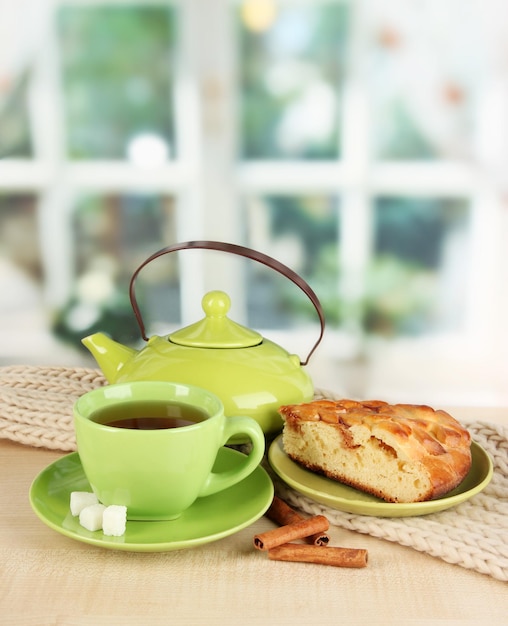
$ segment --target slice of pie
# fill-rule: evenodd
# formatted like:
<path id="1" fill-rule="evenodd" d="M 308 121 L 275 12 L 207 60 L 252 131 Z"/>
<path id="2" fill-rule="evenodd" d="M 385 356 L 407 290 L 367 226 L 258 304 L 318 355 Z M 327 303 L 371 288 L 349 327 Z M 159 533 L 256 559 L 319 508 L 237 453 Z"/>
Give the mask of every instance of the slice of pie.
<path id="1" fill-rule="evenodd" d="M 284 451 L 293 461 L 310 470 L 374 495 L 388 502 L 419 502 L 438 498 L 458 486 L 471 468 L 471 440 L 469 432 L 456 420 L 446 412 L 423 405 L 396 404 L 392 405 L 382 401 L 358 401 L 344 400 L 317 400 L 304 404 L 281 406 L 279 411 L 284 421 L 282 441 Z"/>

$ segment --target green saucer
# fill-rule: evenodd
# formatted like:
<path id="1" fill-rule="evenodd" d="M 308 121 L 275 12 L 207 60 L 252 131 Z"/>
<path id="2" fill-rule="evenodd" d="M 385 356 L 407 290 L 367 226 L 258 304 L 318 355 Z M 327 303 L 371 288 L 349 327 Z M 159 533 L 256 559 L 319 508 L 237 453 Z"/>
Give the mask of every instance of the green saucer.
<path id="1" fill-rule="evenodd" d="M 258 466 L 252 474 L 237 484 L 219 493 L 199 499 L 175 521 L 127 521 L 125 534 L 120 537 L 105 536 L 101 531 L 90 532 L 81 526 L 78 519 L 72 516 L 69 509 L 70 493 L 74 491 L 92 491 L 84 474 L 78 453 L 71 453 L 54 462 L 41 472 L 32 483 L 29 494 L 30 502 L 35 513 L 47 526 L 68 537 L 82 542 L 109 549 L 143 552 L 159 552 L 190 548 L 221 539 L 247 527 L 263 515 L 272 502 L 274 492 L 273 483 L 264 469 Z M 239 451 L 223 448 L 219 451 L 214 471 L 223 471 L 235 466 L 243 456 Z"/>
<path id="2" fill-rule="evenodd" d="M 471 447 L 472 455 L 472 466 L 468 474 L 457 488 L 440 498 L 430 501 L 414 503 L 388 503 L 373 496 L 303 468 L 291 460 L 285 453 L 282 446 L 282 436 L 278 436 L 271 445 L 268 452 L 268 458 L 271 466 L 279 477 L 287 484 L 304 495 L 320 503 L 335 509 L 355 514 L 383 517 L 405 517 L 425 515 L 450 508 L 467 500 L 484 489 L 492 479 L 493 467 L 490 457 L 477 443 L 473 442 Z"/>

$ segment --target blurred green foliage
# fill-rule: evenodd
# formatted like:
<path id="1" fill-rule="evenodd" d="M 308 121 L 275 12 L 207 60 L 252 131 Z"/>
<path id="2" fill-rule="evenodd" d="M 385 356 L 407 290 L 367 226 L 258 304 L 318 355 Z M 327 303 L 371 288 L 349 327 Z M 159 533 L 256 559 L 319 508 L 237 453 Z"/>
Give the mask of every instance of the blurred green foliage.
<path id="1" fill-rule="evenodd" d="M 176 16 L 172 7 L 133 5 L 111 6 L 71 6 L 59 8 L 59 27 L 65 108 L 67 120 L 68 152 L 71 158 L 125 158 L 128 142 L 136 135 L 149 132 L 164 138 L 169 146 L 174 149 L 173 81 L 175 64 Z"/>

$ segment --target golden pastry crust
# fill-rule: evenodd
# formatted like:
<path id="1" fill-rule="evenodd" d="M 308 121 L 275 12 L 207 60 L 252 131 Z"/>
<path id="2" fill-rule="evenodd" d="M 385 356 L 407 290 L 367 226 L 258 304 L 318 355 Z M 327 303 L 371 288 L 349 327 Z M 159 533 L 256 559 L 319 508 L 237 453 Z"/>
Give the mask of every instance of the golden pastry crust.
<path id="1" fill-rule="evenodd" d="M 284 420 L 283 447 L 290 458 L 307 468 L 392 502 L 416 502 L 437 498 L 447 493 L 461 483 L 471 467 L 471 440 L 469 432 L 447 412 L 424 405 L 394 404 L 376 400 L 360 402 L 344 399 L 340 400 L 317 400 L 306 404 L 281 406 L 279 411 Z"/>

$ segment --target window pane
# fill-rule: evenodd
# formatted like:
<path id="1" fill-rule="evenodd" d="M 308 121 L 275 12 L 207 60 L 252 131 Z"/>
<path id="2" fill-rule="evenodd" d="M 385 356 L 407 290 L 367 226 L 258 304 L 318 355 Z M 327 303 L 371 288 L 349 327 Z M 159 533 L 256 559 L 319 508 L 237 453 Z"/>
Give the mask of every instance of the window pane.
<path id="1" fill-rule="evenodd" d="M 339 119 L 341 103 L 341 83 L 344 73 L 347 20 L 347 6 L 341 3 L 292 5 L 259 3 L 254 0 L 247 0 L 240 5 L 239 23 L 241 122 L 241 156 L 245 158 L 300 158 L 305 159 L 334 158 L 340 155 Z M 267 6 L 272 6 L 273 12 L 267 10 Z"/>
<path id="2" fill-rule="evenodd" d="M 375 157 L 391 159 L 417 159 L 458 158 L 470 155 L 474 109 L 477 98 L 477 88 L 484 79 L 482 67 L 485 42 L 481 40 L 481 29 L 475 21 L 475 10 L 470 4 L 425 2 L 417 3 L 391 2 L 375 2 L 368 0 L 368 47 L 366 51 L 371 107 L 373 115 L 373 144 Z M 457 10 L 461 10 L 461 19 L 457 21 Z"/>
<path id="3" fill-rule="evenodd" d="M 463 321 L 462 313 L 465 309 L 465 303 L 468 267 L 464 260 L 469 258 L 468 249 L 469 203 L 463 199 L 406 198 L 384 197 L 377 200 L 375 206 L 375 253 L 368 277 L 368 292 L 366 306 L 366 327 L 369 332 L 391 335 L 398 334 L 414 335 L 445 330 L 456 330 Z"/>
<path id="4" fill-rule="evenodd" d="M 251 198 L 247 201 L 249 245 L 284 263 L 307 281 L 319 297 L 329 325 L 337 324 L 338 319 L 338 258 L 337 245 L 339 228 L 337 199 L 325 196 L 272 196 Z M 304 322 L 318 323 L 317 315 L 312 304 L 299 288 L 282 275 L 257 264 L 249 263 L 247 267 L 248 302 L 249 326 L 256 328 L 284 328 L 295 327 Z"/>
<path id="5" fill-rule="evenodd" d="M 0 195 L 0 294 L 0 312 L 5 312 L 32 306 L 39 297 L 40 286 L 43 274 L 37 227 L 36 198 L 28 193 L 18 195 Z"/>
<path id="6" fill-rule="evenodd" d="M 141 338 L 128 295 L 130 279 L 138 266 L 153 253 L 164 246 L 166 241 L 175 239 L 174 204 L 172 199 L 150 195 L 125 195 L 121 196 L 84 196 L 79 199 L 74 213 L 73 228 L 75 244 L 73 261 L 76 275 L 76 287 L 68 304 L 60 314 L 55 330 L 60 336 L 69 339 L 78 345 L 81 338 L 87 334 L 98 330 L 107 332 L 118 340 L 131 344 L 136 343 Z M 147 332 L 158 325 L 180 321 L 180 297 L 177 266 L 174 259 L 164 257 L 143 269 L 136 283 L 135 293 Z"/>
<path id="7" fill-rule="evenodd" d="M 138 158 L 139 153 L 145 162 L 150 159 L 157 163 L 175 154 L 175 141 L 173 124 L 172 77 L 174 63 L 175 15 L 168 7 L 124 6 L 67 7 L 60 9 L 59 26 L 67 123 L 68 153 L 71 158 Z"/>
<path id="8" fill-rule="evenodd" d="M 28 114 L 27 89 L 27 77 L 23 76 L 1 103 L 0 110 L 0 159 L 5 158 L 25 158 L 33 156 L 33 150 L 30 132 L 30 127 Z"/>
<path id="9" fill-rule="evenodd" d="M 42 334 L 47 328 L 46 309 L 43 297 L 43 280 L 44 272 L 41 260 L 37 227 L 36 197 L 28 194 L 10 195 L 0 194 L 0 365 L 12 365 L 23 351 L 30 359 L 36 354 L 38 346 L 34 339 L 36 333 Z"/>

